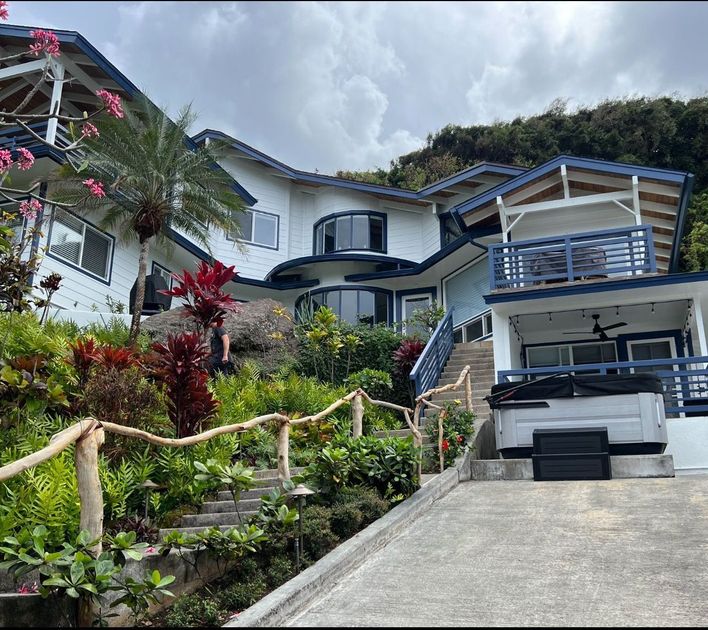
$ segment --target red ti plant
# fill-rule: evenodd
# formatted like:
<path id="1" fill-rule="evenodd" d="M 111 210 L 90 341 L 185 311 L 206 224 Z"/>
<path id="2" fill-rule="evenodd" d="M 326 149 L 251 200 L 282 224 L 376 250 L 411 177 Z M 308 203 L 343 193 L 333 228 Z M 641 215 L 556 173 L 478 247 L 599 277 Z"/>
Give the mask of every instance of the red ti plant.
<path id="1" fill-rule="evenodd" d="M 219 404 L 207 387 L 208 374 L 201 366 L 210 352 L 209 347 L 203 342 L 201 334 L 194 332 L 184 332 L 177 335 L 168 335 L 167 344 L 154 343 L 152 347 L 157 354 L 151 366 L 154 375 L 166 385 L 168 415 L 175 426 L 177 438 L 194 435 L 201 427 L 202 423 L 215 415 Z"/>
<path id="2" fill-rule="evenodd" d="M 132 349 L 124 347 L 116 347 L 109 345 L 99 347 L 96 360 L 97 364 L 107 370 L 113 369 L 120 371 L 139 365 L 138 355 Z"/>
<path id="3" fill-rule="evenodd" d="M 194 318 L 201 326 L 205 333 L 213 321 L 222 326 L 226 312 L 239 310 L 238 303 L 227 293 L 222 290 L 223 285 L 232 280 L 235 274 L 235 266 L 227 267 L 217 260 L 212 267 L 207 263 L 201 260 L 195 277 L 184 269 L 182 275 L 172 274 L 177 286 L 169 290 L 162 290 L 161 293 L 183 299 L 185 303 L 185 316 Z"/>
<path id="4" fill-rule="evenodd" d="M 75 367 L 78 378 L 78 387 L 79 391 L 83 391 L 88 380 L 90 370 L 99 359 L 99 349 L 91 337 L 85 340 L 79 339 L 73 344 L 69 344 L 72 355 L 67 362 Z"/>
<path id="5" fill-rule="evenodd" d="M 396 372 L 400 378 L 404 380 L 410 396 L 411 403 L 414 404 L 415 400 L 415 392 L 409 377 L 412 370 L 425 347 L 425 343 L 415 338 L 402 340 L 398 349 L 394 351 L 392 356 Z"/>

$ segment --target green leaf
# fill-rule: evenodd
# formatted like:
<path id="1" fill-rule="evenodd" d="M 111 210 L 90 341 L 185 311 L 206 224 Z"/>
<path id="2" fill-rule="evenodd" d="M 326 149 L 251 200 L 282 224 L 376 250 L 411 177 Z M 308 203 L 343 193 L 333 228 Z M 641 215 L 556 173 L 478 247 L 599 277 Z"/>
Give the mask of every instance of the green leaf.
<path id="1" fill-rule="evenodd" d="M 84 578 L 85 572 L 84 565 L 80 562 L 76 561 L 71 565 L 70 572 L 71 583 L 77 584 Z"/>

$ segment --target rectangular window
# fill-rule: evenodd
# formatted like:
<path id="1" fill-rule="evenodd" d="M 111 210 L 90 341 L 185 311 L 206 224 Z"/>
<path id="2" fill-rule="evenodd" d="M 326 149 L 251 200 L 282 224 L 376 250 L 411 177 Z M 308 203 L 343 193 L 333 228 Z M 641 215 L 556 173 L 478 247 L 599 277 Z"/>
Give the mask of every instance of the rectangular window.
<path id="1" fill-rule="evenodd" d="M 612 363 L 617 361 L 615 342 L 606 342 L 602 343 L 586 343 L 573 345 L 551 346 L 540 346 L 527 349 L 528 368 L 574 365 L 583 365 L 599 363 Z"/>
<path id="2" fill-rule="evenodd" d="M 279 216 L 265 213 L 252 209 L 248 209 L 243 212 L 236 213 L 235 218 L 240 227 L 241 234 L 237 239 L 243 242 L 278 249 L 278 238 Z"/>
<path id="3" fill-rule="evenodd" d="M 154 261 L 152 264 L 152 274 L 158 274 L 164 279 L 167 286 L 170 290 L 172 287 L 172 281 L 171 272 L 167 268 L 163 267 Z"/>
<path id="4" fill-rule="evenodd" d="M 59 259 L 72 264 L 87 272 L 104 280 L 108 280 L 113 249 L 113 239 L 96 229 L 77 217 L 62 211 L 57 211 L 52 224 L 49 246 L 49 252 Z"/>
<path id="5" fill-rule="evenodd" d="M 352 224 L 351 217 L 341 217 L 337 219 L 336 228 L 336 249 L 340 250 L 351 249 L 351 236 Z"/>
<path id="6" fill-rule="evenodd" d="M 352 249 L 369 249 L 369 218 L 365 215 L 354 215 L 352 218 L 352 241 L 351 245 Z"/>
<path id="7" fill-rule="evenodd" d="M 334 220 L 324 223 L 324 253 L 327 253 L 335 251 L 335 221 Z"/>
<path id="8" fill-rule="evenodd" d="M 384 251 L 384 223 L 382 218 L 376 217 L 370 217 L 370 244 L 369 249 L 377 251 Z"/>

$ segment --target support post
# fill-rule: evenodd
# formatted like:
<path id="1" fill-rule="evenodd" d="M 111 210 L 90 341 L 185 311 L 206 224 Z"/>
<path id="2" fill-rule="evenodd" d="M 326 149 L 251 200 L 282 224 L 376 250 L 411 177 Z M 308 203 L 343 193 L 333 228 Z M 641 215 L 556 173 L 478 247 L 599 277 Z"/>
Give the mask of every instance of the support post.
<path id="1" fill-rule="evenodd" d="M 289 439 L 290 425 L 289 421 L 283 420 L 280 423 L 278 437 L 278 476 L 281 487 L 285 481 L 290 481 L 289 458 Z"/>
<path id="2" fill-rule="evenodd" d="M 445 411 L 442 408 L 438 413 L 438 447 L 439 457 L 440 473 L 444 472 L 444 454 L 442 446 L 443 446 L 443 427 Z"/>
<path id="3" fill-rule="evenodd" d="M 364 407 L 363 400 L 361 395 L 358 395 L 352 399 L 351 403 L 352 425 L 352 435 L 355 440 L 363 435 L 363 425 Z"/>
<path id="4" fill-rule="evenodd" d="M 105 439 L 104 430 L 100 427 L 95 429 L 76 443 L 75 460 L 78 490 L 80 501 L 80 529 L 89 531 L 91 540 L 100 540 L 89 550 L 97 557 L 102 552 L 102 546 L 100 541 L 103 531 L 103 499 L 98 467 L 98 452 Z"/>
<path id="5" fill-rule="evenodd" d="M 51 61 L 51 71 L 54 79 L 50 101 L 50 114 L 58 114 L 61 102 L 64 74 L 64 66 L 53 58 Z M 50 118 L 47 124 L 46 141 L 53 144 L 56 142 L 56 136 L 58 124 L 57 118 Z"/>
<path id="6" fill-rule="evenodd" d="M 420 431 L 419 427 L 420 423 L 420 414 L 424 403 L 420 400 L 417 404 L 414 410 L 413 425 L 415 429 L 414 436 L 414 444 L 418 449 L 419 456 L 417 470 L 419 487 L 422 482 L 422 456 L 423 452 L 422 435 L 419 439 Z"/>
<path id="7" fill-rule="evenodd" d="M 471 378 L 469 370 L 465 374 L 465 397 L 466 411 L 472 413 L 473 411 L 472 393 Z"/>

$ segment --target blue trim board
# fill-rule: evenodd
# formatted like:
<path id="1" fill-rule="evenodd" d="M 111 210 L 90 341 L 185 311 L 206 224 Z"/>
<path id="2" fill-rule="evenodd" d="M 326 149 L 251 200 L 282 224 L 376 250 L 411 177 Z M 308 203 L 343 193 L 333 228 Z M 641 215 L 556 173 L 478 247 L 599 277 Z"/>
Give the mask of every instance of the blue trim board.
<path id="1" fill-rule="evenodd" d="M 365 192 L 378 193 L 410 200 L 419 200 L 438 191 L 475 176 L 485 173 L 495 173 L 514 176 L 526 171 L 523 167 L 483 162 L 454 175 L 416 191 L 374 184 L 370 184 L 333 176 L 312 173 L 295 169 L 242 142 L 216 130 L 206 129 L 192 137 L 197 144 L 209 138 L 223 140 L 231 143 L 234 148 L 259 161 L 291 177 L 304 181 L 353 189 Z"/>
<path id="2" fill-rule="evenodd" d="M 382 231 L 382 241 L 383 247 L 381 250 L 370 248 L 356 248 L 338 249 L 328 253 L 344 252 L 351 251 L 370 251 L 383 254 L 387 254 L 387 222 L 388 216 L 386 213 L 370 210 L 352 210 L 334 213 L 321 217 L 314 223 L 313 228 L 312 248 L 313 256 L 320 255 L 316 250 L 316 231 L 319 226 L 332 219 L 348 216 L 372 216 L 382 219 L 383 224 Z M 335 233 L 335 242 L 336 240 L 336 231 Z"/>
<path id="3" fill-rule="evenodd" d="M 268 280 L 272 279 L 284 271 L 304 265 L 316 263 L 331 262 L 353 261 L 394 264 L 410 268 L 415 267 L 417 263 L 412 261 L 383 255 L 367 254 L 339 253 L 331 253 L 314 256 L 309 256 L 292 259 L 281 263 L 269 271 L 265 278 Z"/>
<path id="4" fill-rule="evenodd" d="M 397 322 L 402 322 L 402 298 L 409 295 L 426 294 L 432 294 L 432 301 L 437 301 L 437 287 L 432 286 L 415 289 L 397 290 L 395 293 L 395 312 L 392 319 Z"/>
<path id="5" fill-rule="evenodd" d="M 193 255 L 206 262 L 211 264 L 214 259 L 211 255 L 191 241 L 170 227 L 165 227 L 165 235 Z"/>
<path id="6" fill-rule="evenodd" d="M 295 310 L 297 313 L 300 302 L 308 296 L 318 295 L 330 291 L 343 291 L 347 290 L 375 292 L 382 293 L 387 296 L 388 308 L 388 325 L 392 325 L 394 316 L 393 309 L 394 305 L 393 300 L 393 290 L 367 285 L 331 285 L 304 293 L 298 297 L 295 303 Z"/>
<path id="7" fill-rule="evenodd" d="M 669 268 L 669 273 L 677 273 L 680 257 L 680 247 L 683 237 L 688 213 L 687 210 L 694 184 L 694 178 L 693 174 L 689 174 L 683 184 L 676 221 L 676 229 L 671 254 Z"/>
<path id="8" fill-rule="evenodd" d="M 526 291 L 517 291 L 503 292 L 484 296 L 485 302 L 491 304 L 520 301 L 543 298 L 558 297 L 623 290 L 638 288 L 647 288 L 677 284 L 708 281 L 708 271 L 702 271 L 654 276 L 639 277 L 601 283 L 552 288 L 537 288 Z"/>
<path id="9" fill-rule="evenodd" d="M 277 290 L 287 290 L 301 288 L 307 288 L 319 285 L 319 280 L 314 279 L 310 280 L 287 282 L 272 282 L 265 280 L 260 280 L 251 278 L 247 278 L 235 275 L 232 281 L 235 283 L 270 289 Z"/>
<path id="10" fill-rule="evenodd" d="M 469 243 L 486 251 L 488 247 L 475 241 L 474 238 L 497 233 L 496 228 L 483 228 L 479 230 L 465 233 L 454 241 L 436 252 L 430 257 L 408 269 L 360 273 L 345 276 L 345 280 L 353 282 L 418 275 L 427 270 L 463 246 Z M 483 232 L 490 230 L 488 234 Z M 477 260 L 478 256 L 472 260 Z"/>
<path id="11" fill-rule="evenodd" d="M 56 214 L 53 212 L 50 222 L 49 234 L 47 238 L 46 255 L 47 256 L 82 274 L 103 284 L 110 286 L 112 278 L 112 270 L 114 261 L 116 237 L 111 234 L 106 232 L 96 225 L 77 214 L 66 209 L 61 209 L 62 212 L 72 216 L 106 236 L 111 242 L 110 258 L 107 278 L 104 279 L 61 257 L 51 252 L 51 240 Z"/>

